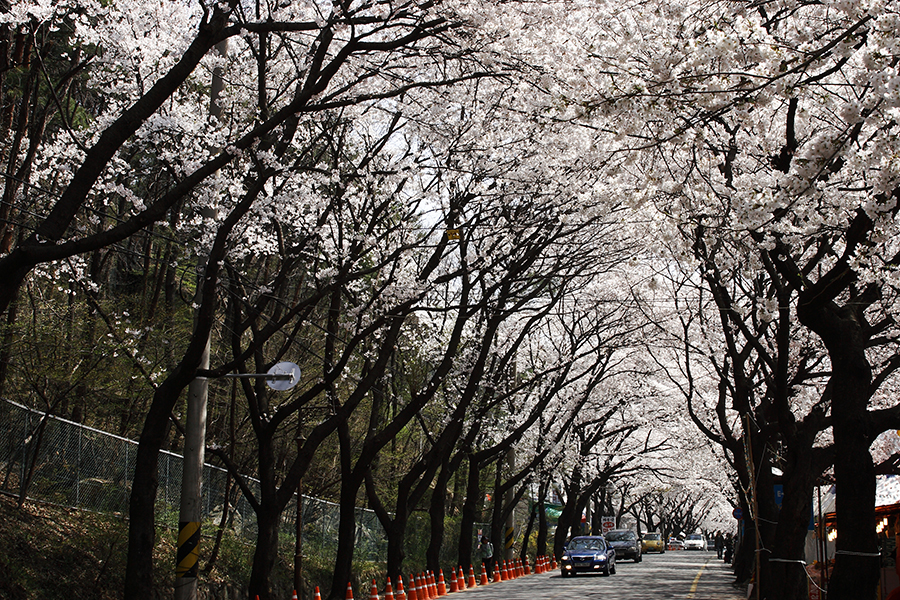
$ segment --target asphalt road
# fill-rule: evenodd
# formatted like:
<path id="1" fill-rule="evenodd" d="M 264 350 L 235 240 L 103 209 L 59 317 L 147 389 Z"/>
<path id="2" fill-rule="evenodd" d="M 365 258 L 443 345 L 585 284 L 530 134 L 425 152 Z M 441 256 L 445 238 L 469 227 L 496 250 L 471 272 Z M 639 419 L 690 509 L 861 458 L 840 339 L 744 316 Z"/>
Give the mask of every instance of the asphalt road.
<path id="1" fill-rule="evenodd" d="M 548 573 L 527 576 L 466 590 L 457 598 L 469 600 L 568 600 L 572 598 L 631 600 L 743 600 L 747 597 L 743 591 L 731 586 L 733 575 L 729 566 L 716 557 L 716 552 L 684 551 L 669 551 L 663 554 L 645 554 L 642 562 L 625 561 L 617 562 L 617 574 L 607 577 L 595 574 L 562 578 L 558 569 Z"/>

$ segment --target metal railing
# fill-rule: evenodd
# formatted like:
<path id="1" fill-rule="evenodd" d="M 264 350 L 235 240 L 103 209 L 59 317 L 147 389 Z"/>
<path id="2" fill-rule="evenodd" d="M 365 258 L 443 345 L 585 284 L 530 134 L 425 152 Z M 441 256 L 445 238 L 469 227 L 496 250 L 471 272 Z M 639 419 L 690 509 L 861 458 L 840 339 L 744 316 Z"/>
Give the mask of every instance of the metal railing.
<path id="1" fill-rule="evenodd" d="M 137 442 L 38 411 L 7 400 L 0 400 L 0 491 L 19 496 L 24 488 L 27 498 L 91 511 L 127 515 Z M 202 486 L 202 516 L 217 523 L 221 520 L 224 506 L 230 507 L 226 525 L 240 536 L 253 540 L 256 534 L 256 515 L 236 484 L 229 485 L 227 471 L 205 463 Z M 336 555 L 339 508 L 337 504 L 303 495 L 302 533 L 305 552 L 314 552 L 327 561 Z M 159 483 L 156 508 L 158 521 L 177 528 L 182 472 L 181 455 L 162 450 L 158 457 Z M 386 537 L 380 522 L 373 511 L 358 508 L 356 512 L 357 531 L 354 555 L 357 560 L 382 562 L 386 554 Z M 296 501 L 290 503 L 282 516 L 282 534 L 293 540 L 296 535 Z M 249 478 L 251 490 L 259 481 Z"/>

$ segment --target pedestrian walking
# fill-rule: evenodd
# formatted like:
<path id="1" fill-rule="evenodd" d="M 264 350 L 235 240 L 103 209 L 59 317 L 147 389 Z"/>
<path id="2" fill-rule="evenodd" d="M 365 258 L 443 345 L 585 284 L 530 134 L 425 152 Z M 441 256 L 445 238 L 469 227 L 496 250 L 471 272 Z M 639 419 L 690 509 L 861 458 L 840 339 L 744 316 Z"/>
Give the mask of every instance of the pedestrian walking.
<path id="1" fill-rule="evenodd" d="M 722 559 L 723 557 L 725 546 L 725 540 L 723 535 L 721 531 L 717 531 L 714 539 L 714 543 L 717 554 L 717 558 Z"/>
<path id="2" fill-rule="evenodd" d="M 484 567 L 487 571 L 488 579 L 492 581 L 493 579 L 493 547 L 487 536 L 482 536 L 479 548 Z"/>

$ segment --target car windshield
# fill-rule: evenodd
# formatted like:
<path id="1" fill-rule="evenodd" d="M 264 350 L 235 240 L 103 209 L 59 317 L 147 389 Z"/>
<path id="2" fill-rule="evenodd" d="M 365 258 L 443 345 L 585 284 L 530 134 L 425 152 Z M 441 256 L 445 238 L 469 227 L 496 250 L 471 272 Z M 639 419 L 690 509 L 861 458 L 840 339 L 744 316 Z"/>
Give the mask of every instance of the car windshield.
<path id="1" fill-rule="evenodd" d="M 606 534 L 607 541 L 625 541 L 629 540 L 634 539 L 635 535 L 631 532 L 610 532 Z"/>
<path id="2" fill-rule="evenodd" d="M 644 540 L 659 540 L 661 539 L 661 535 L 657 533 L 649 533 L 644 535 Z"/>
<path id="3" fill-rule="evenodd" d="M 702 540 L 702 536 L 698 534 L 694 534 L 687 536 L 687 540 Z"/>
<path id="4" fill-rule="evenodd" d="M 597 550 L 604 550 L 604 545 L 603 540 L 598 538 L 592 539 L 579 539 L 573 540 L 568 546 L 569 551 Z"/>

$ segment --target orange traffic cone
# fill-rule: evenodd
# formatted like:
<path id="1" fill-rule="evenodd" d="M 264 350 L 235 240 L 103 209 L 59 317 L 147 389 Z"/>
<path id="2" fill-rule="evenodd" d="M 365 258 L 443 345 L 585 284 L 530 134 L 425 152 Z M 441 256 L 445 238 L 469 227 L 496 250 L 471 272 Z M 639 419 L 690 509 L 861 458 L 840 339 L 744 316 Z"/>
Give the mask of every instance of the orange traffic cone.
<path id="1" fill-rule="evenodd" d="M 314 600 L 321 600 L 321 596 L 319 587 L 315 585 L 314 592 Z"/>
<path id="2" fill-rule="evenodd" d="M 476 580 L 474 572 L 474 569 L 472 564 L 470 564 L 470 568 L 468 582 L 468 587 L 473 588 L 471 587 L 476 587 Z"/>
<path id="3" fill-rule="evenodd" d="M 438 574 L 439 572 L 438 579 L 437 588 L 438 596 L 443 596 L 447 595 L 447 588 L 442 569 L 439 569 Z"/>
<path id="4" fill-rule="evenodd" d="M 555 555 L 554 555 L 552 559 L 551 566 L 551 570 L 553 570 L 557 569 L 558 566 Z"/>
<path id="5" fill-rule="evenodd" d="M 396 600 L 407 600 L 406 595 L 403 584 L 402 576 L 398 576 L 398 587 L 396 596 Z"/>
<path id="6" fill-rule="evenodd" d="M 524 576 L 524 569 L 523 564 L 521 559 L 517 559 L 516 564 L 516 569 L 517 575 L 515 576 L 519 577 Z"/>
<path id="7" fill-rule="evenodd" d="M 409 594 L 410 600 L 426 600 L 424 594 L 423 596 L 422 591 L 419 587 L 419 582 L 417 576 L 414 574 L 410 575 L 409 588 Z"/>
<path id="8" fill-rule="evenodd" d="M 373 578 L 372 584 L 370 590 L 370 599 L 368 600 L 380 600 L 379 597 L 376 581 Z"/>
<path id="9" fill-rule="evenodd" d="M 416 586 L 417 598 L 420 600 L 430 600 L 429 591 L 425 583 L 424 575 L 420 572 L 416 577 Z"/>
<path id="10" fill-rule="evenodd" d="M 353 600 L 353 593 L 352 589 L 351 584 L 352 583 L 348 582 L 347 587 L 345 594 L 345 600 Z"/>
<path id="11" fill-rule="evenodd" d="M 297 594 L 296 590 L 294 590 L 292 596 L 292 600 L 298 600 Z"/>
<path id="12" fill-rule="evenodd" d="M 386 587 L 385 591 L 384 600 L 394 600 L 394 596 L 391 583 L 390 577 L 388 577 L 386 583 Z"/>
<path id="13" fill-rule="evenodd" d="M 482 562 L 481 566 L 480 575 L 480 579 L 479 584 L 483 586 L 488 585 L 489 581 L 484 563 Z"/>
<path id="14" fill-rule="evenodd" d="M 459 591 L 457 585 L 457 579 L 455 575 L 451 569 L 451 576 L 449 577 L 450 583 L 449 593 L 454 593 L 458 591 Z"/>
<path id="15" fill-rule="evenodd" d="M 426 571 L 423 575 L 424 584 L 427 591 L 427 597 L 431 600 L 435 600 L 436 597 L 432 578 L 432 574 L 430 571 Z"/>
<path id="16" fill-rule="evenodd" d="M 434 574 L 432 571 L 428 571 L 426 575 L 426 583 L 428 587 L 429 591 L 429 596 L 432 600 L 436 599 L 438 595 L 436 583 Z"/>
<path id="17" fill-rule="evenodd" d="M 525 563 L 524 564 L 524 575 L 531 575 L 532 573 L 530 566 L 530 562 L 526 559 Z"/>
<path id="18" fill-rule="evenodd" d="M 457 575 L 457 587 L 459 591 L 466 590 L 465 578 L 463 572 L 462 566 L 460 566 Z"/>

